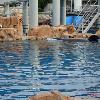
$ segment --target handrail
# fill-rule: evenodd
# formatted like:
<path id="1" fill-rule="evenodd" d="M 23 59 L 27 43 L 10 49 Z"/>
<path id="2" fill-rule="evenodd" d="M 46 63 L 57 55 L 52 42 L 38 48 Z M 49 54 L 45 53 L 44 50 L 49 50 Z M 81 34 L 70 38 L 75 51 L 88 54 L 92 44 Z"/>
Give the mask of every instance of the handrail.
<path id="1" fill-rule="evenodd" d="M 85 13 L 80 20 L 80 22 L 84 21 L 83 20 L 83 19 L 87 19 L 85 18 L 87 17 L 89 13 L 86 12 Z M 77 24 L 78 18 L 79 16 L 78 15 L 75 21 Z M 91 8 L 90 10 L 90 5 L 89 7 L 89 11 L 90 13 Z M 81 24 L 82 24 L 83 23 L 81 23 Z M 79 26 L 80 26 L 80 25 L 79 24 Z"/>
<path id="2" fill-rule="evenodd" d="M 89 7 L 89 13 L 91 10 L 91 4 Z M 96 2 L 92 5 L 92 6 L 96 4 Z M 86 17 L 85 14 L 82 16 Z M 86 14 L 89 15 L 91 13 Z M 87 12 L 86 11 L 86 13 L 87 13 Z"/>
<path id="3" fill-rule="evenodd" d="M 88 13 L 83 16 L 84 17 L 84 21 L 85 20 L 89 19 L 91 13 L 92 14 L 95 9 L 96 9 L 95 7 L 93 11 L 90 10 L 89 13 Z"/>
<path id="4" fill-rule="evenodd" d="M 86 16 L 85 15 L 88 12 L 84 13 L 83 18 L 90 14 L 89 12 Z M 95 2 L 93 5 L 95 5 L 97 3 Z M 78 20 L 78 18 L 80 15 L 77 18 L 76 20 Z M 88 7 L 91 8 L 91 6 Z M 91 9 L 89 11 L 90 12 Z M 82 18 L 81 21 L 82 21 Z M 85 7 L 86 8 L 86 6 Z M 84 9 L 85 10 L 85 9 Z M 77 21 L 76 21 L 77 22 Z"/>
<path id="5" fill-rule="evenodd" d="M 89 1 L 87 3 L 84 7 L 79 13 L 77 17 L 78 18 L 83 11 L 87 6 L 88 4 L 91 0 L 87 0 Z M 76 20 L 77 20 L 77 19 L 76 18 Z"/>
<path id="6" fill-rule="evenodd" d="M 79 31 L 80 30 L 80 28 L 84 27 L 87 24 L 87 22 L 89 22 L 90 21 L 90 19 L 93 16 L 96 10 L 98 10 L 98 8 L 100 6 L 96 5 L 97 2 L 98 1 L 94 2 L 94 4 L 91 5 L 89 5 L 89 7 L 88 7 L 89 11 L 87 12 L 87 11 L 85 11 L 88 4 L 90 0 L 88 2 L 85 6 L 82 11 L 81 11 L 78 16 L 80 16 L 80 15 L 83 11 L 84 10 L 84 14 L 83 17 L 80 19 L 80 22 L 82 22 L 82 23 L 80 23 L 79 27 L 78 25 L 76 31 Z M 78 17 L 76 19 L 75 21 L 77 22 L 78 19 Z M 83 19 L 85 19 L 83 20 Z M 88 13 L 89 12 L 89 13 Z M 91 15 L 92 15 L 92 16 Z M 83 24 L 84 23 L 84 24 Z"/>
<path id="7" fill-rule="evenodd" d="M 96 8 L 92 13 L 91 15 L 93 15 L 94 13 L 98 8 Z M 90 16 L 86 22 L 87 23 L 91 17 L 92 16 Z M 85 23 L 84 25 L 86 25 Z"/>
<path id="8" fill-rule="evenodd" d="M 82 20 L 82 22 L 79 26 L 77 30 L 78 31 L 82 25 L 82 27 L 84 27 L 91 17 L 90 15 L 88 19 L 88 20 L 85 21 L 85 24 L 83 24 L 84 22 Z M 93 11 L 91 15 L 93 15 L 98 8 L 98 5 Z"/>

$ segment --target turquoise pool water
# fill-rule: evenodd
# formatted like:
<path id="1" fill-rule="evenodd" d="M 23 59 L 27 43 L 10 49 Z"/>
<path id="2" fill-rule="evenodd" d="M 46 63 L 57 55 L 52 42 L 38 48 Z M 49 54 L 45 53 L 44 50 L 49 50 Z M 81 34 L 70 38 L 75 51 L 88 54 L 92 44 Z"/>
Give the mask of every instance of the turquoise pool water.
<path id="1" fill-rule="evenodd" d="M 37 41 L 39 42 L 33 41 L 20 41 L 18 42 L 6 42 L 0 43 L 0 100 L 27 100 L 28 97 L 32 95 L 36 94 L 40 92 L 43 93 L 48 91 L 57 90 L 63 93 L 64 94 L 72 96 L 85 96 L 97 98 L 100 98 L 100 43 L 80 42 L 72 42 L 64 41 L 66 42 L 58 41 Z"/>

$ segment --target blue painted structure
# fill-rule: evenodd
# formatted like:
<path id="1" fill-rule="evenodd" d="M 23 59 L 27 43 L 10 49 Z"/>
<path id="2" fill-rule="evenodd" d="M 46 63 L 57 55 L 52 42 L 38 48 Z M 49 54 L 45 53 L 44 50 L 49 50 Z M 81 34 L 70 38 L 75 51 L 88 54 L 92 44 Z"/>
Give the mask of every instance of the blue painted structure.
<path id="1" fill-rule="evenodd" d="M 66 19 L 66 25 L 72 25 L 73 23 L 73 16 L 71 15 L 72 16 L 67 16 Z"/>
<path id="2" fill-rule="evenodd" d="M 77 27 L 82 23 L 83 17 L 84 16 L 72 16 L 74 17 L 74 21 L 73 22 L 75 27 Z"/>
<path id="3" fill-rule="evenodd" d="M 73 15 L 69 15 L 71 16 L 67 16 L 66 19 L 66 25 L 72 25 L 72 23 L 75 27 L 79 26 L 80 22 L 81 24 L 82 22 L 83 17 L 81 16 Z"/>

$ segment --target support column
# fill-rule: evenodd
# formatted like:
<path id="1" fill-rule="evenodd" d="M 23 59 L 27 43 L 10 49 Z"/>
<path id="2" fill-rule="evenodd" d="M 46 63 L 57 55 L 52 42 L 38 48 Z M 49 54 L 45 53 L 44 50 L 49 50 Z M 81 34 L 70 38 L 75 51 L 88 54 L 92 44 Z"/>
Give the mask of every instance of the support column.
<path id="1" fill-rule="evenodd" d="M 30 28 L 32 28 L 38 26 L 38 0 L 29 0 L 29 24 Z"/>
<path id="2" fill-rule="evenodd" d="M 53 26 L 57 26 L 60 25 L 60 0 L 53 0 L 53 11 L 52 24 Z"/>
<path id="3" fill-rule="evenodd" d="M 98 18 L 96 27 L 99 29 L 100 29 L 100 15 L 99 18 Z M 100 8 L 100 1 L 100 0 L 98 0 L 98 4 Z M 99 14 L 100 13 L 100 9 L 99 7 L 98 10 Z"/>
<path id="4" fill-rule="evenodd" d="M 9 17 L 10 15 L 9 3 L 7 2 L 5 2 L 4 5 L 4 16 L 5 16 Z"/>
<path id="5" fill-rule="evenodd" d="M 66 0 L 60 0 L 61 7 L 60 10 L 60 19 L 61 25 L 66 25 Z"/>
<path id="6" fill-rule="evenodd" d="M 74 11 L 80 11 L 82 7 L 82 0 L 74 0 Z"/>
<path id="7" fill-rule="evenodd" d="M 25 1 L 23 3 L 23 33 L 27 34 L 28 32 L 29 26 L 28 19 L 29 21 L 28 14 L 28 3 L 29 2 Z"/>

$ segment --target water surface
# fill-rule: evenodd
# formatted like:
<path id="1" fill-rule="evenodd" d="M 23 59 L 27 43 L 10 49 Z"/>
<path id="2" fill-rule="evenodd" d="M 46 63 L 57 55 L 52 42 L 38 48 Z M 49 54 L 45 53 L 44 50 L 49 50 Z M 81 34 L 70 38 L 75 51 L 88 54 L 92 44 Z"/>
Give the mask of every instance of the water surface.
<path id="1" fill-rule="evenodd" d="M 58 90 L 64 94 L 71 96 L 85 96 L 89 97 L 100 98 L 100 43 L 80 42 L 72 42 L 64 41 L 66 42 L 58 41 L 20 41 L 16 42 L 6 42 L 0 43 L 0 100 L 27 100 L 28 96 L 34 95 L 41 92 L 42 93 L 54 90 Z"/>

